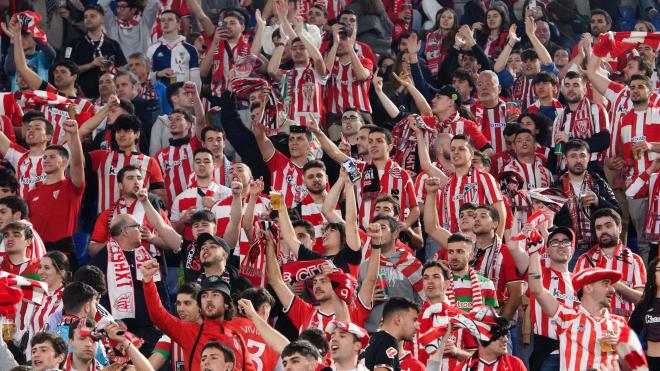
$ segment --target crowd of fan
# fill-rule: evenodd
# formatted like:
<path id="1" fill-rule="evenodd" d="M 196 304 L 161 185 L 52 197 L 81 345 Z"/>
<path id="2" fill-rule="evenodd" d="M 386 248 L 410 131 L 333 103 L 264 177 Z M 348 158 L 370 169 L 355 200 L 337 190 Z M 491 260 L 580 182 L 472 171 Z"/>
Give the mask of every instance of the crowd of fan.
<path id="1" fill-rule="evenodd" d="M 365 370 L 660 370 L 660 98 L 658 10 L 655 1 L 477 0 L 85 0 L 0 0 L 0 156 L 0 312 L 3 340 L 0 344 L 0 369 L 5 370 Z"/>

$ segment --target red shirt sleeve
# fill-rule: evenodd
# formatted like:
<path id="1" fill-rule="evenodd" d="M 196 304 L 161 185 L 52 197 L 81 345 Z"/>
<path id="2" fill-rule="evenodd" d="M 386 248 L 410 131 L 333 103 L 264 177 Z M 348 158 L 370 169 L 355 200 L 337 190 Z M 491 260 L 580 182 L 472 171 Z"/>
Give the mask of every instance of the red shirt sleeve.
<path id="1" fill-rule="evenodd" d="M 476 149 L 482 150 L 485 146 L 489 144 L 488 140 L 485 137 L 481 131 L 479 130 L 474 122 L 465 119 L 465 133 L 470 137 Z"/>
<path id="2" fill-rule="evenodd" d="M 281 171 L 289 164 L 290 160 L 279 151 L 276 149 L 273 155 L 266 163 L 269 171 L 274 172 Z"/>
<path id="3" fill-rule="evenodd" d="M 89 157 L 90 155 L 92 169 L 96 170 L 100 166 L 101 162 L 105 159 L 110 151 L 106 150 L 95 150 L 90 152 L 89 153 Z"/>
<path id="4" fill-rule="evenodd" d="M 9 140 L 13 143 L 17 140 L 15 140 L 14 126 L 10 118 L 5 115 L 0 115 L 0 116 L 2 120 L 2 131 Z"/>
<path id="5" fill-rule="evenodd" d="M 164 183 L 164 179 L 160 167 L 155 159 L 150 157 L 147 172 L 149 173 L 148 180 L 150 186 L 155 184 L 158 183 Z"/>
<path id="6" fill-rule="evenodd" d="M 283 310 L 289 317 L 293 325 L 298 329 L 304 329 L 309 321 L 316 311 L 314 307 L 297 296 L 294 297 L 290 306 L 288 309 Z"/>
<path id="7" fill-rule="evenodd" d="M 94 227 L 90 240 L 96 242 L 104 242 L 108 241 L 109 227 L 109 210 L 104 210 L 106 211 L 101 212 L 97 218 Z"/>
<path id="8" fill-rule="evenodd" d="M 503 244 L 501 249 L 502 257 L 502 266 L 500 271 L 505 283 L 521 280 L 522 278 L 520 274 L 518 273 L 517 268 L 513 259 L 509 252 L 508 248 Z"/>

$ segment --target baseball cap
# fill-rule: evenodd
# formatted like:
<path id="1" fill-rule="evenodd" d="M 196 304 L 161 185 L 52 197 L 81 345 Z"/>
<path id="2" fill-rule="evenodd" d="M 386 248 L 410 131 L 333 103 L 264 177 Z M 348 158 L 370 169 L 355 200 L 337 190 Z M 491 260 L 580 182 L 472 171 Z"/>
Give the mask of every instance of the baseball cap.
<path id="1" fill-rule="evenodd" d="M 550 241 L 554 235 L 558 234 L 560 233 L 565 235 L 570 239 L 573 244 L 575 240 L 575 234 L 571 228 L 561 226 L 556 228 L 549 232 L 548 239 L 548 241 Z"/>
<path id="2" fill-rule="evenodd" d="M 345 332 L 355 335 L 362 345 L 362 349 L 366 348 L 369 343 L 370 337 L 365 329 L 351 322 L 345 322 L 334 320 L 329 322 L 324 331 L 330 335 L 336 330 L 334 329 L 339 329 Z"/>
<path id="3" fill-rule="evenodd" d="M 433 92 L 434 90 L 435 95 L 439 95 L 446 96 L 453 100 L 455 102 L 456 106 L 461 106 L 462 102 L 460 95 L 456 89 L 450 85 L 445 85 L 438 89 L 432 89 Z"/>
<path id="4" fill-rule="evenodd" d="M 219 291 L 226 295 L 228 299 L 231 298 L 231 291 L 229 285 L 222 277 L 217 275 L 208 276 L 203 279 L 201 283 L 201 289 L 199 295 L 201 299 L 201 294 L 205 291 Z"/>
<path id="5" fill-rule="evenodd" d="M 213 243 L 221 247 L 228 253 L 229 253 L 231 249 L 225 240 L 214 235 L 207 233 L 203 233 L 198 236 L 196 241 L 196 245 L 201 248 L 202 245 L 207 241 L 213 241 Z"/>

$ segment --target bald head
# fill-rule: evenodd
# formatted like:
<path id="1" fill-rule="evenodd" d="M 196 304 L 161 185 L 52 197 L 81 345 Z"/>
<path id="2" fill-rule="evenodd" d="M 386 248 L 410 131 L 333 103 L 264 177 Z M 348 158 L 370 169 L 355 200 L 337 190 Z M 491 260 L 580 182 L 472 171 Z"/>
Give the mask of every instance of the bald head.
<path id="1" fill-rule="evenodd" d="M 134 227 L 137 225 L 139 231 L 139 223 L 133 215 L 127 214 L 121 214 L 114 216 L 110 224 L 109 234 L 115 239 L 119 239 L 129 227 Z"/>

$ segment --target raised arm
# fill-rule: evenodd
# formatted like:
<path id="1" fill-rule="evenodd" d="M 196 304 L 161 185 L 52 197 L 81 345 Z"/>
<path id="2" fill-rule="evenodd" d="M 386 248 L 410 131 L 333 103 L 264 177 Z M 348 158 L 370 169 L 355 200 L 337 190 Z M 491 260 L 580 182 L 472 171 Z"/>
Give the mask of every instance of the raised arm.
<path id="1" fill-rule="evenodd" d="M 298 258 L 299 248 L 301 243 L 296 236 L 294 228 L 290 219 L 286 205 L 279 205 L 279 210 L 278 210 L 280 233 L 281 238 L 280 242 L 283 242 L 290 251 Z"/>
<path id="2" fill-rule="evenodd" d="M 188 7 L 191 13 L 197 20 L 201 26 L 204 33 L 209 37 L 213 36 L 216 27 L 210 19 L 204 12 L 198 0 L 187 0 Z"/>
<path id="3" fill-rule="evenodd" d="M 221 38 L 221 30 L 219 27 L 214 30 L 213 37 L 210 47 L 205 55 L 202 59 L 200 63 L 200 76 L 204 77 L 208 76 L 211 71 L 213 64 L 214 55 L 219 52 L 219 46 Z M 196 0 L 188 0 L 191 2 L 196 2 Z"/>
<path id="4" fill-rule="evenodd" d="M 412 80 L 410 76 L 404 72 L 398 75 L 392 71 L 392 76 L 402 85 L 406 87 L 406 89 L 413 100 L 421 115 L 425 116 L 429 116 L 433 115 L 432 110 L 426 98 L 422 94 L 414 85 Z"/>
<path id="5" fill-rule="evenodd" d="M 271 231 L 259 231 L 260 236 L 266 239 L 266 262 L 268 281 L 275 292 L 279 300 L 285 308 L 289 308 L 294 298 L 294 295 L 284 281 L 276 258 L 275 245 Z"/>
<path id="6" fill-rule="evenodd" d="M 283 75 L 280 71 L 280 66 L 282 58 L 284 52 L 289 40 L 288 36 L 281 34 L 280 41 L 276 44 L 271 57 L 268 63 L 267 70 L 269 76 L 275 81 L 280 81 Z"/>
<path id="7" fill-rule="evenodd" d="M 339 40 L 339 30 L 342 26 L 341 24 L 337 23 L 331 27 L 332 33 L 332 44 L 330 48 L 326 53 L 325 60 L 326 70 L 332 73 L 335 62 L 336 56 Z"/>
<path id="8" fill-rule="evenodd" d="M 289 342 L 287 338 L 268 324 L 256 311 L 251 301 L 247 299 L 239 299 L 237 303 L 239 311 L 245 315 L 249 319 L 253 322 L 259 334 L 270 348 L 278 354 L 280 354 Z"/>
<path id="9" fill-rule="evenodd" d="M 255 13 L 255 18 L 256 22 L 255 33 L 251 46 L 250 53 L 256 56 L 260 56 L 263 43 L 263 33 L 266 26 L 266 22 L 262 16 L 261 10 L 257 9 Z"/>
<path id="10" fill-rule="evenodd" d="M 539 254 L 538 250 L 530 254 L 528 276 L 528 283 L 530 291 L 541 307 L 544 314 L 550 317 L 554 316 L 560 306 L 556 299 L 542 284 L 543 280 Z M 537 243 L 543 244 L 543 240 L 541 238 L 540 241 L 531 241 L 534 243 L 539 244 Z M 528 245 L 530 241 L 527 241 Z"/>
<path id="11" fill-rule="evenodd" d="M 345 216 L 345 226 L 346 242 L 349 248 L 355 251 L 360 251 L 362 247 L 358 231 L 358 215 L 357 204 L 354 185 L 351 183 L 350 179 L 343 168 L 341 170 L 341 174 L 339 181 L 343 180 L 344 184 L 345 208 L 346 215 Z"/>
<path id="12" fill-rule="evenodd" d="M 504 70 L 508 63 L 508 59 L 515 45 L 520 42 L 521 38 L 517 36 L 516 29 L 517 31 L 517 26 L 515 23 L 510 26 L 508 33 L 508 37 L 507 42 L 495 62 L 493 68 L 494 72 L 498 73 Z"/>
<path id="13" fill-rule="evenodd" d="M 349 39 L 350 46 L 348 51 L 351 61 L 351 65 L 353 73 L 355 77 L 358 81 L 363 81 L 369 79 L 371 76 L 371 71 L 363 66 L 355 50 L 356 35 L 357 31 L 357 27 L 353 27 L 353 32 Z"/>
<path id="14" fill-rule="evenodd" d="M 12 142 L 10 140 L 4 133 L 5 132 L 0 131 L 0 153 L 5 157 L 8 151 L 11 147 Z"/>
<path id="15" fill-rule="evenodd" d="M 365 276 L 363 278 L 358 294 L 360 299 L 365 306 L 370 307 L 373 303 L 373 296 L 378 276 L 380 265 L 380 260 L 382 244 L 382 235 L 381 226 L 377 223 L 367 225 L 367 235 L 370 240 L 371 252 L 367 262 L 367 268 Z"/>
<path id="16" fill-rule="evenodd" d="M 231 181 L 231 188 L 233 199 L 230 208 L 230 220 L 225 231 L 223 238 L 229 246 L 233 247 L 238 244 L 241 229 L 242 209 L 242 183 L 235 181 Z"/>
<path id="17" fill-rule="evenodd" d="M 3 31 L 10 39 L 13 43 L 14 47 L 13 46 L 14 59 L 16 67 L 16 71 L 32 90 L 37 90 L 41 87 L 43 80 L 40 76 L 28 67 L 23 47 L 21 33 L 21 27 L 16 20 L 12 19 L 7 29 L 4 23 L 0 24 Z"/>
<path id="18" fill-rule="evenodd" d="M 86 137 L 88 135 L 92 134 L 95 129 L 106 119 L 110 109 L 112 106 L 120 104 L 119 98 L 115 95 L 111 95 L 108 100 L 108 103 L 100 109 L 96 111 L 95 115 L 90 118 L 81 125 L 78 130 L 78 133 L 81 139 Z"/>
<path id="19" fill-rule="evenodd" d="M 83 187 L 85 179 L 84 170 L 84 159 L 82 146 L 78 131 L 78 126 L 76 121 L 72 119 L 66 119 L 63 124 L 63 129 L 66 133 L 68 138 L 67 140 L 69 149 L 69 173 L 71 181 L 76 188 L 80 189 Z"/>
<path id="20" fill-rule="evenodd" d="M 345 185 L 346 184 L 339 179 L 339 180 L 335 182 L 328 193 L 324 199 L 322 206 L 322 213 L 325 218 L 331 223 L 338 222 L 344 222 L 341 216 L 336 212 L 336 207 L 339 202 L 340 196 Z"/>
<path id="21" fill-rule="evenodd" d="M 612 81 L 607 77 L 601 74 L 599 70 L 603 59 L 593 54 L 591 43 L 591 36 L 587 37 L 583 35 L 584 41 L 585 55 L 588 55 L 587 68 L 584 72 L 591 83 L 593 88 L 599 93 L 604 96 L 609 87 L 609 86 Z"/>
<path id="22" fill-rule="evenodd" d="M 383 78 L 375 74 L 372 79 L 372 85 L 376 94 L 383 108 L 390 118 L 393 119 L 397 117 L 400 113 L 400 111 L 396 105 L 383 91 Z"/>
<path id="23" fill-rule="evenodd" d="M 535 34 L 536 28 L 537 27 L 534 19 L 531 15 L 525 18 L 525 28 L 526 34 L 529 40 L 537 54 L 542 65 L 548 65 L 553 63 L 552 58 L 547 50 Z"/>
<path id="24" fill-rule="evenodd" d="M 122 347 L 137 371 L 154 371 L 154 368 L 150 362 L 126 336 L 120 334 L 120 328 L 115 322 L 107 325 L 104 329 L 109 339 L 118 343 Z"/>
<path id="25" fill-rule="evenodd" d="M 327 73 L 327 69 L 322 55 L 318 48 L 314 45 L 310 39 L 309 34 L 305 31 L 304 27 L 305 25 L 303 20 L 296 18 L 296 22 L 293 24 L 295 32 L 300 39 L 304 45 L 313 64 L 316 72 L 321 76 L 325 76 Z"/>
<path id="26" fill-rule="evenodd" d="M 275 148 L 272 142 L 266 135 L 264 131 L 263 125 L 261 122 L 261 117 L 254 124 L 253 132 L 260 152 L 264 161 L 268 161 L 274 156 L 275 152 Z M 264 112 L 266 103 L 265 101 L 266 97 L 265 96 L 261 103 L 260 112 L 261 112 L 259 116 L 262 117 Z"/>
<path id="27" fill-rule="evenodd" d="M 408 117 L 408 125 L 415 133 L 417 141 L 418 155 L 421 169 L 429 175 L 429 176 L 438 178 L 440 181 L 440 187 L 444 186 L 449 180 L 442 170 L 435 166 L 431 161 L 426 139 L 423 130 L 418 125 L 418 121 L 422 118 L 417 118 L 412 115 Z"/>
<path id="28" fill-rule="evenodd" d="M 260 179 L 250 181 L 249 185 L 248 196 L 248 203 L 245 210 L 242 220 L 242 227 L 250 237 L 253 226 L 254 220 L 254 213 L 259 196 L 264 190 L 264 186 L 263 177 L 258 178 Z"/>
<path id="29" fill-rule="evenodd" d="M 332 159 L 339 164 L 341 164 L 351 158 L 343 153 L 323 132 L 320 128 L 317 121 L 310 115 L 307 126 L 310 131 L 314 134 L 319 141 L 321 145 L 322 150 Z"/>
<path id="30" fill-rule="evenodd" d="M 149 200 L 147 189 L 141 189 L 137 194 L 138 201 L 142 204 L 147 219 L 156 231 L 163 242 L 163 247 L 175 252 L 179 251 L 182 240 L 181 236 L 169 225 L 165 221 L 157 210 L 153 206 Z"/>
<path id="31" fill-rule="evenodd" d="M 437 193 L 441 187 L 440 184 L 440 179 L 434 177 L 426 178 L 425 187 L 426 197 L 423 208 L 424 212 L 423 224 L 425 232 L 441 246 L 446 248 L 448 239 L 451 234 L 449 231 L 441 227 L 439 221 L 438 216 Z"/>

